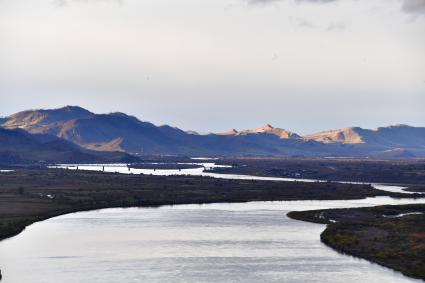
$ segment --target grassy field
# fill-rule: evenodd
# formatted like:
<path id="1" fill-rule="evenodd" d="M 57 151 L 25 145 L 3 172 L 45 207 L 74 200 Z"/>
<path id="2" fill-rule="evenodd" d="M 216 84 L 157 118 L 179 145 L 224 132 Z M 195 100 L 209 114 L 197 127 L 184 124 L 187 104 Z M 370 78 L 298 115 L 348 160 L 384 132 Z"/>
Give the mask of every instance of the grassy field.
<path id="1" fill-rule="evenodd" d="M 399 271 L 408 276 L 425 279 L 425 205 L 381 206 L 369 208 L 337 209 L 296 212 L 291 212 L 287 215 L 294 219 L 317 223 L 328 224 L 327 228 L 321 235 L 322 242 L 341 252 L 359 257 Z"/>

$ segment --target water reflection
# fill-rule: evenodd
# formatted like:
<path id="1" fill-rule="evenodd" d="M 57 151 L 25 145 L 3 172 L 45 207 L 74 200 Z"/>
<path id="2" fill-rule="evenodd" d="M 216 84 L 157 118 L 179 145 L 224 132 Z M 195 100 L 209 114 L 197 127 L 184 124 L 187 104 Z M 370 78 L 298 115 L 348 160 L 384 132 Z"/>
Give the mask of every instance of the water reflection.
<path id="1" fill-rule="evenodd" d="M 420 200 L 397 200 L 385 197 L 360 200 L 340 201 L 292 201 L 166 206 L 158 208 L 109 209 L 71 214 L 58 217 L 32 225 L 23 233 L 9 240 L 0 242 L 0 259 L 4 275 L 4 282 L 16 283 L 29 282 L 204 282 L 341 282 L 342 278 L 344 282 L 416 282 L 399 274 L 363 260 L 341 255 L 320 243 L 319 236 L 325 226 L 292 220 L 286 217 L 287 211 L 312 209 L 368 206 L 387 204 L 420 203 Z"/>

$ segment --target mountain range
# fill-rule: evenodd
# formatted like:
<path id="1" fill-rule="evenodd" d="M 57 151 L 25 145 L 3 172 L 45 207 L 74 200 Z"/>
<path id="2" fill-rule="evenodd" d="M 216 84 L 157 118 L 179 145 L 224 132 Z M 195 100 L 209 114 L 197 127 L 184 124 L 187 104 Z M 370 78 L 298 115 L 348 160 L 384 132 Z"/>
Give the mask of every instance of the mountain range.
<path id="1" fill-rule="evenodd" d="M 20 164 L 43 163 L 91 163 L 96 162 L 100 163 L 117 162 L 130 162 L 137 161 L 137 158 L 125 153 L 119 152 L 103 152 L 88 150 L 80 147 L 70 142 L 54 136 L 45 134 L 32 134 L 20 129 L 8 129 L 0 128 L 0 164 Z"/>
<path id="2" fill-rule="evenodd" d="M 209 156 L 266 156 L 347 157 L 404 158 L 425 157 L 425 128 L 400 125 L 370 129 L 364 129 L 357 127 L 323 132 L 304 136 L 279 128 L 268 125 L 252 130 L 232 130 L 222 133 L 202 135 L 192 131 L 186 131 L 166 125 L 162 126 L 157 126 L 120 112 L 105 114 L 96 114 L 77 106 L 67 106 L 59 109 L 23 111 L 1 119 L 0 124 L 3 133 L 8 130 L 21 134 L 23 139 L 33 139 L 39 143 L 40 136 L 56 137 L 55 142 L 70 146 L 82 153 L 92 156 L 97 152 L 98 158 L 107 152 L 114 153 L 116 158 L 117 152 L 135 155 L 170 155 Z M 0 153 L 3 151 L 3 140 L 0 138 Z"/>

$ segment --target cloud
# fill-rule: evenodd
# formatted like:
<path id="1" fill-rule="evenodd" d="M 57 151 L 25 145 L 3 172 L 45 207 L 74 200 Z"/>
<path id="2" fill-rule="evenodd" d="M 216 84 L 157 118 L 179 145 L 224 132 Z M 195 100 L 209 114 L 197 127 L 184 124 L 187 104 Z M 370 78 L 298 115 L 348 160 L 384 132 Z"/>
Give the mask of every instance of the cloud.
<path id="1" fill-rule="evenodd" d="M 293 0 L 297 3 L 314 3 L 318 4 L 323 3 L 329 3 L 339 1 L 337 0 Z M 283 1 L 281 0 L 245 0 L 250 4 L 270 4 L 276 2 Z"/>
<path id="2" fill-rule="evenodd" d="M 298 27 L 305 28 L 315 28 L 315 25 L 311 22 L 307 20 L 301 19 L 298 22 Z"/>
<path id="3" fill-rule="evenodd" d="M 406 13 L 415 14 L 425 14 L 425 0 L 401 0 L 402 4 L 401 10 Z M 296 3 L 302 3 L 323 4 L 330 3 L 340 1 L 342 0 L 292 0 Z M 284 0 L 245 0 L 250 4 L 260 4 L 264 5 L 282 1 Z M 61 0 L 64 1 L 66 0 Z"/>
<path id="4" fill-rule="evenodd" d="M 69 4 L 74 3 L 86 3 L 84 4 L 91 3 L 108 3 L 123 4 L 123 0 L 53 0 L 52 3 L 54 5 L 60 7 L 67 7 Z"/>
<path id="5" fill-rule="evenodd" d="M 341 31 L 345 30 L 347 26 L 345 25 L 347 24 L 341 23 L 331 23 L 327 26 L 326 31 Z"/>
<path id="6" fill-rule="evenodd" d="M 248 4 L 259 5 L 257 4 L 262 5 L 270 4 L 272 3 L 282 1 L 280 0 L 246 0 Z"/>
<path id="7" fill-rule="evenodd" d="M 337 0 L 295 0 L 296 2 L 301 3 L 327 3 L 339 1 Z"/>
<path id="8" fill-rule="evenodd" d="M 425 0 L 403 0 L 402 9 L 403 12 L 414 14 L 421 14 L 419 13 L 425 14 Z"/>

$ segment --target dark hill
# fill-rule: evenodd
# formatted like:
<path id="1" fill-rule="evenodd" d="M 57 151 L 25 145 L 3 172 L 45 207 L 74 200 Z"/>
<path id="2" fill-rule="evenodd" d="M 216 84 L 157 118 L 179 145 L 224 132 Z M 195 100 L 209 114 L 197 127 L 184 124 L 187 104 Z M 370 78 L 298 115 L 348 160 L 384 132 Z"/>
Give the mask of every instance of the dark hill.
<path id="1" fill-rule="evenodd" d="M 71 163 L 94 162 L 129 162 L 134 160 L 134 158 L 125 153 L 103 152 L 96 152 L 83 149 L 72 143 L 56 137 L 44 134 L 31 134 L 19 129 L 11 130 L 0 128 L 0 164 L 57 163 Z"/>

